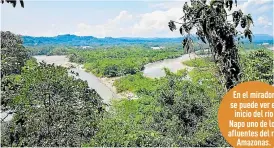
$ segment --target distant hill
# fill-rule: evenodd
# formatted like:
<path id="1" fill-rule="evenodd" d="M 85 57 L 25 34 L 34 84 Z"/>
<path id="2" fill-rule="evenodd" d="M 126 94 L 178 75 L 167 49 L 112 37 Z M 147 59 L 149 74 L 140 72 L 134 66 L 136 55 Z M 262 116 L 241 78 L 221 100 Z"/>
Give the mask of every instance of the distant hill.
<path id="1" fill-rule="evenodd" d="M 51 45 L 55 45 L 76 46 L 91 46 L 112 45 L 118 45 L 137 44 L 155 44 L 176 43 L 180 43 L 183 39 L 183 37 L 175 38 L 132 38 L 126 37 L 116 38 L 108 37 L 102 38 L 98 38 L 91 36 L 79 36 L 67 34 L 63 35 L 59 35 L 54 37 L 38 37 L 26 36 L 22 36 L 24 43 L 25 46 L 30 46 Z M 259 34 L 255 35 L 254 36 L 253 42 L 257 44 L 267 43 L 272 44 L 273 44 L 273 37 L 269 35 Z M 246 38 L 244 41 L 247 42 Z"/>
<path id="2" fill-rule="evenodd" d="M 255 34 L 253 37 L 253 43 L 258 44 L 266 43 L 273 44 L 273 36 L 268 35 L 264 34 Z M 243 41 L 247 42 L 249 40 L 245 39 Z"/>

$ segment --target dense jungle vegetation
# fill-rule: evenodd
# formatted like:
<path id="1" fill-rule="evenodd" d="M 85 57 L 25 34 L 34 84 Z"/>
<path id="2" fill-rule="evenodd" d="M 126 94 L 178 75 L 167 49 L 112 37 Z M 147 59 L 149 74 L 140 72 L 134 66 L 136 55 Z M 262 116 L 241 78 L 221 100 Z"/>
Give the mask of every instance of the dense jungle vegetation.
<path id="1" fill-rule="evenodd" d="M 141 78 L 137 75 L 133 76 L 126 76 L 130 78 L 122 80 L 117 80 L 121 83 L 128 83 L 129 87 L 133 83 L 133 88 L 137 90 L 140 98 L 136 100 L 128 100 L 116 101 L 112 107 L 112 109 L 104 119 L 100 125 L 100 130 L 87 146 L 228 146 L 219 132 L 216 118 L 218 106 L 221 96 L 225 93 L 220 84 L 215 86 L 216 82 L 213 75 L 209 80 L 203 77 L 195 76 L 200 78 L 199 80 L 207 80 L 203 83 L 195 82 L 186 79 L 187 71 L 182 71 L 176 74 L 167 71 L 167 76 L 158 84 L 153 84 L 155 89 L 152 91 L 143 91 L 144 89 L 151 90 L 150 84 L 144 85 L 141 88 L 137 85 Z M 133 79 L 129 83 L 127 79 Z M 102 137 L 108 137 L 107 141 Z"/>
<path id="2" fill-rule="evenodd" d="M 167 48 L 158 50 L 153 50 L 149 48 L 145 48 L 140 46 L 132 46 L 123 48 L 120 47 L 106 48 L 93 49 L 95 50 L 76 51 L 68 56 L 71 62 L 84 63 L 84 68 L 87 70 L 100 77 L 111 77 L 122 76 L 128 74 L 135 74 L 143 70 L 145 64 L 165 59 L 178 57 L 183 54 L 183 50 L 171 48 Z"/>
<path id="3" fill-rule="evenodd" d="M 27 47 L 29 50 L 29 54 L 33 56 L 38 55 L 45 55 L 49 56 L 54 55 L 66 55 L 70 53 L 74 48 L 65 46 L 51 46 L 47 45 L 49 46 L 37 46 Z"/>
<path id="4" fill-rule="evenodd" d="M 100 131 L 91 139 L 90 143 L 84 146 L 170 146 L 217 147 L 229 146 L 222 137 L 218 129 L 217 116 L 218 107 L 222 97 L 226 92 L 216 75 L 217 69 L 212 59 L 208 58 L 194 59 L 183 63 L 189 66 L 196 67 L 191 71 L 181 70 L 176 73 L 172 73 L 166 69 L 167 76 L 159 79 L 152 79 L 144 77 L 140 74 L 130 75 L 123 77 L 115 82 L 115 85 L 119 91 L 132 91 L 138 95 L 140 99 L 134 100 L 128 100 L 114 101 L 111 109 L 100 124 Z M 245 70 L 241 81 L 263 81 L 273 85 L 273 52 L 266 50 L 247 51 L 241 55 L 242 68 Z M 107 141 L 104 137 L 108 137 Z"/>
<path id="5" fill-rule="evenodd" d="M 101 120 L 105 108 L 101 98 L 94 90 L 89 88 L 87 82 L 80 80 L 68 75 L 67 69 L 62 67 L 43 63 L 38 64 L 35 59 L 29 57 L 29 51 L 22 46 L 22 41 L 19 36 L 15 35 L 10 32 L 1 32 L 1 112 L 6 112 L 7 115 L 13 114 L 12 121 L 5 122 L 3 118 L 1 121 L 1 147 L 6 146 L 22 147 L 26 146 L 29 147 L 34 146 L 41 147 L 52 146 L 50 147 L 63 146 L 80 146 L 90 140 L 98 130 L 98 121 Z"/>
<path id="6" fill-rule="evenodd" d="M 191 51 L 192 41 L 190 35 L 183 40 L 184 50 L 169 48 L 162 50 L 153 50 L 140 46 L 100 48 L 85 50 L 79 50 L 72 47 L 60 48 L 64 42 L 71 41 L 67 44 L 75 46 L 98 41 L 97 44 L 108 44 L 112 41 L 119 46 L 121 39 L 106 38 L 101 40 L 88 37 L 88 43 L 84 38 L 70 35 L 59 36 L 51 38 L 43 37 L 39 38 L 23 37 L 27 44 L 32 45 L 57 44 L 61 46 L 57 47 L 50 47 L 44 51 L 36 48 L 24 47 L 22 38 L 10 32 L 1 32 L 1 112 L 14 115 L 10 121 L 1 120 L 1 147 L 77 147 L 84 146 L 103 147 L 159 147 L 226 147 L 230 146 L 224 139 L 219 131 L 217 117 L 218 108 L 224 94 L 238 83 L 249 81 L 262 81 L 273 85 L 273 52 L 264 49 L 240 52 L 234 38 L 238 32 L 234 29 L 239 25 L 245 29 L 244 34 L 251 42 L 253 33 L 249 29 L 253 21 L 251 15 L 244 15 L 240 10 L 233 13 L 233 24 L 227 23 L 227 10 L 231 10 L 234 1 L 212 1 L 208 5 L 206 0 L 192 0 L 191 5 L 185 4 L 183 10 L 186 15 L 182 17 L 183 22 L 179 30 L 182 35 L 185 31 L 189 35 L 192 27 L 197 26 L 197 36 L 206 43 L 206 40 L 216 57 L 194 59 L 183 63 L 194 68 L 190 71 L 183 69 L 174 74 L 165 68 L 166 76 L 159 79 L 152 79 L 144 77 L 141 72 L 144 64 L 164 59 L 177 57 L 186 51 Z M 123 99 L 113 101 L 108 111 L 101 98 L 94 89 L 88 87 L 87 83 L 68 74 L 68 68 L 38 62 L 29 56 L 35 54 L 68 54 L 71 61 L 84 64 L 86 69 L 99 76 L 113 77 L 118 76 L 124 76 L 113 83 L 119 92 L 129 91 L 138 95 L 138 99 L 133 100 Z M 170 21 L 169 26 L 172 31 L 176 29 L 175 21 Z M 17 1 L 5 0 L 14 6 Z M 21 0 L 20 3 L 23 8 L 24 4 Z M 235 84 L 229 81 L 235 79 Z M 230 62 L 235 62 L 229 65 L 225 65 Z M 224 84 L 221 80 L 226 80 Z"/>
<path id="7" fill-rule="evenodd" d="M 13 114 L 12 120 L 8 122 L 1 121 L 1 146 L 134 146 L 205 146 L 229 146 L 223 138 L 218 128 L 217 117 L 218 106 L 225 91 L 217 76 L 217 69 L 211 58 L 194 59 L 183 63 L 194 68 L 191 72 L 183 69 L 174 74 L 166 68 L 166 78 L 154 79 L 144 77 L 141 72 L 125 76 L 117 80 L 114 84 L 119 92 L 129 91 L 137 94 L 139 99 L 133 100 L 124 99 L 113 101 L 109 111 L 105 112 L 105 107 L 95 90 L 89 89 L 86 82 L 69 76 L 66 69 L 58 66 L 42 63 L 38 64 L 34 58 L 28 57 L 30 50 L 22 46 L 22 40 L 17 36 L 9 32 L 1 32 L 1 75 L 2 79 L 1 84 L 1 110 Z M 240 60 L 243 71 L 242 81 L 260 80 L 273 85 L 273 52 L 266 50 L 242 51 Z M 124 62 L 131 52 L 138 56 L 143 52 L 150 57 L 157 55 L 153 52 L 162 52 L 164 57 L 175 53 L 181 54 L 181 50 L 153 51 L 149 52 L 144 49 L 131 49 L 124 53 L 125 49 L 113 49 L 113 57 Z M 74 55 L 83 55 L 97 59 L 107 56 L 111 56 L 110 51 L 102 50 L 101 55 L 99 50 L 89 51 L 83 50 Z M 87 62 L 93 62 L 89 57 Z M 88 54 L 92 52 L 99 54 Z"/>

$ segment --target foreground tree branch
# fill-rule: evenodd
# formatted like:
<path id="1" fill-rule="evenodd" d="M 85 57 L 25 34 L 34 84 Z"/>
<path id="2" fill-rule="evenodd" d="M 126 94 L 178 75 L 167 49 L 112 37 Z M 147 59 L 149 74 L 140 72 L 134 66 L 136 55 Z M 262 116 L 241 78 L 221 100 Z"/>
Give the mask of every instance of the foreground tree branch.
<path id="1" fill-rule="evenodd" d="M 1 0 L 2 5 L 4 2 L 12 4 L 13 7 L 15 7 L 17 3 L 17 0 Z M 24 7 L 24 1 L 23 0 L 19 0 L 20 2 L 21 7 L 25 8 Z"/>
<path id="2" fill-rule="evenodd" d="M 179 30 L 182 35 L 188 34 L 182 43 L 184 47 L 187 52 L 191 52 L 191 46 L 193 46 L 191 37 L 190 32 L 193 28 L 197 28 L 196 34 L 200 40 L 209 46 L 213 55 L 214 60 L 219 69 L 220 74 L 223 76 L 226 89 L 229 90 L 235 86 L 239 81 L 241 77 L 241 70 L 239 62 L 239 58 L 237 46 L 236 39 L 240 40 L 242 33 L 237 31 L 236 29 L 239 24 L 244 30 L 243 36 L 247 38 L 252 42 L 252 33 L 250 29 L 250 25 L 254 23 L 250 14 L 244 15 L 241 10 L 231 13 L 233 20 L 232 22 L 228 20 L 227 16 L 229 16 L 227 12 L 231 11 L 234 2 L 237 7 L 237 0 L 211 0 L 209 4 L 206 0 L 191 0 L 190 4 L 186 2 L 183 7 L 184 14 L 185 15 L 181 18 L 182 22 L 176 22 L 171 20 L 168 25 L 171 31 L 173 31 L 177 29 L 175 24 L 179 24 L 180 28 Z"/>

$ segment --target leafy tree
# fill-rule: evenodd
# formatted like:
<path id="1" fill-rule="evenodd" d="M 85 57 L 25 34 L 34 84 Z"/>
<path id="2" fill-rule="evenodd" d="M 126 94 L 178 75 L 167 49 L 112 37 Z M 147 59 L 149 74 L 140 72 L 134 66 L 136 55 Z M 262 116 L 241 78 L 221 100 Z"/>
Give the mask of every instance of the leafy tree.
<path id="1" fill-rule="evenodd" d="M 23 43 L 19 35 L 16 35 L 8 31 L 6 32 L 1 31 L 1 78 L 7 75 L 14 74 L 19 74 L 21 71 L 21 67 L 23 67 L 25 62 L 29 57 L 28 52 L 28 50 L 22 45 Z"/>
<path id="2" fill-rule="evenodd" d="M 48 65 L 44 63 L 37 64 L 34 60 L 29 60 L 23 68 L 21 75 L 11 75 L 6 77 L 2 84 L 3 89 L 6 93 L 1 96 L 5 98 L 10 110 L 14 112 L 12 120 L 6 127 L 1 136 L 1 146 L 37 146 L 42 147 L 49 146 L 53 147 L 62 146 L 81 146 L 81 144 L 88 142 L 92 136 L 94 136 L 97 130 L 97 123 L 102 118 L 102 114 L 104 111 L 102 100 L 95 90 L 89 88 L 87 82 L 80 80 L 68 75 L 66 68 L 52 65 Z"/>
<path id="3" fill-rule="evenodd" d="M 10 109 L 8 105 L 9 101 L 9 99 L 5 97 L 7 93 L 10 93 L 10 95 L 15 95 L 16 90 L 17 92 L 18 87 L 14 87 L 10 89 L 10 92 L 7 92 L 4 88 L 4 82 L 7 82 L 8 86 L 11 82 L 5 79 L 7 78 L 4 77 L 14 74 L 19 74 L 21 73 L 21 69 L 25 64 L 26 60 L 30 59 L 29 58 L 28 54 L 29 54 L 28 50 L 22 45 L 23 43 L 19 35 L 16 35 L 8 31 L 6 32 L 1 31 L 1 80 L 2 78 L 1 85 L 1 111 L 7 111 Z M 7 113 L 11 113 L 13 112 L 9 112 Z"/>
<path id="4" fill-rule="evenodd" d="M 190 32 L 193 28 L 197 29 L 196 34 L 202 42 L 209 44 L 209 46 L 213 54 L 214 59 L 218 67 L 220 72 L 224 78 L 224 83 L 227 90 L 228 90 L 235 86 L 240 80 L 241 74 L 241 70 L 239 62 L 239 58 L 237 46 L 235 38 L 243 35 L 249 39 L 251 43 L 252 39 L 252 33 L 250 27 L 253 22 L 250 14 L 244 15 L 241 10 L 235 11 L 230 14 L 228 14 L 232 9 L 234 2 L 237 7 L 237 0 L 211 0 L 208 4 L 208 0 L 191 0 L 190 5 L 186 2 L 183 7 L 184 16 L 181 18 L 182 22 L 178 22 L 172 21 L 169 22 L 169 27 L 171 31 L 176 30 L 176 23 L 181 25 L 179 30 L 181 34 L 187 33 L 186 37 L 182 43 L 186 51 L 192 51 L 193 41 L 190 34 Z M 243 29 L 244 27 L 244 32 L 237 31 L 236 29 L 239 24 Z M 232 15 L 232 24 L 228 19 L 228 15 Z"/>
<path id="5" fill-rule="evenodd" d="M 5 0 L 1 0 L 2 5 L 5 1 L 8 3 L 11 3 L 13 7 L 15 7 L 17 3 L 17 0 Z M 21 7 L 25 8 L 24 7 L 24 1 L 22 0 L 20 0 L 20 3 Z"/>
<path id="6" fill-rule="evenodd" d="M 91 71 L 94 74 L 98 76 L 110 77 L 121 76 L 128 74 L 135 74 L 143 70 L 145 64 L 169 58 L 173 58 L 178 57 L 182 55 L 182 50 L 172 49 L 174 48 L 168 48 L 160 50 L 151 50 L 150 48 L 146 48 L 137 46 L 130 46 L 128 47 L 112 47 L 107 49 L 103 48 L 98 48 L 91 50 L 76 50 L 69 55 L 69 59 L 73 62 L 84 63 L 84 66 L 87 71 Z"/>
<path id="7" fill-rule="evenodd" d="M 167 77 L 159 79 L 148 79 L 139 74 L 126 76 L 115 82 L 118 87 L 123 91 L 128 90 L 137 92 L 140 98 L 136 100 L 125 100 L 114 102 L 112 108 L 107 114 L 102 122 L 100 122 L 100 127 L 97 133 L 86 146 L 130 146 L 134 147 L 141 146 L 180 147 L 186 146 L 191 147 L 209 147 L 207 146 L 218 147 L 229 146 L 224 139 L 219 131 L 217 119 L 217 112 L 220 99 L 224 92 L 217 89 L 223 89 L 220 85 L 212 74 L 206 71 L 194 72 L 190 77 L 196 81 L 191 81 L 187 79 L 187 70 L 182 70 L 175 74 L 165 69 Z M 203 66 L 206 64 L 200 64 Z"/>
<path id="8" fill-rule="evenodd" d="M 222 136 L 218 128 L 217 118 L 217 110 L 219 102 L 221 97 L 224 93 L 223 89 L 217 81 L 212 73 L 213 72 L 209 73 L 205 70 L 200 70 L 198 73 L 197 71 L 190 75 L 190 73 L 186 74 L 186 71 L 183 71 L 178 74 L 174 74 L 166 70 L 167 77 L 166 75 L 167 82 L 156 92 L 154 97 L 158 100 L 162 109 L 159 115 L 155 115 L 156 122 L 158 127 L 157 131 L 162 131 L 166 139 L 172 139 L 168 146 L 176 146 L 181 147 L 185 146 L 190 147 L 209 147 L 207 146 L 219 147 L 228 146 L 228 145 Z M 190 82 L 189 77 L 191 80 Z"/>
<path id="9" fill-rule="evenodd" d="M 84 146 L 101 147 L 152 147 L 166 145 L 166 141 L 164 136 L 160 132 L 153 129 L 153 125 L 156 124 L 153 118 L 153 114 L 158 112 L 162 109 L 160 107 L 155 105 L 155 100 L 151 97 L 147 97 L 139 99 L 129 101 L 125 100 L 114 101 L 110 109 L 106 115 L 104 119 L 99 125 L 99 130 L 96 135 L 91 139 L 90 143 L 84 145 Z"/>
<path id="10" fill-rule="evenodd" d="M 162 78 L 163 79 L 153 79 L 145 77 L 144 77 L 142 73 L 138 73 L 134 75 L 128 75 L 116 80 L 114 83 L 114 85 L 117 89 L 117 91 L 118 93 L 126 91 L 129 91 L 137 94 L 138 96 L 139 92 L 141 94 L 147 93 L 145 94 L 150 94 L 156 90 L 162 82 L 163 84 L 166 79 Z"/>
<path id="11" fill-rule="evenodd" d="M 269 84 L 272 85 L 274 84 L 273 80 L 274 74 L 273 72 L 274 68 L 274 63 L 273 65 L 274 57 L 273 52 L 268 50 L 264 50 L 260 49 L 260 50 L 253 51 L 246 53 L 242 55 L 241 56 L 242 65 L 243 69 L 243 74 L 242 81 L 258 81 L 258 80 Z"/>

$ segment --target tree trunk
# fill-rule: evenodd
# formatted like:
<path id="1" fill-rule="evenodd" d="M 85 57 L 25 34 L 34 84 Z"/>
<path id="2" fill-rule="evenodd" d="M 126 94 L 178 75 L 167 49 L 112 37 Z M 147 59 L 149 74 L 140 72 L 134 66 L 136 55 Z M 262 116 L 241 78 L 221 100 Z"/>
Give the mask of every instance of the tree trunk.
<path id="1" fill-rule="evenodd" d="M 209 45 L 213 54 L 215 63 L 216 63 L 220 73 L 223 76 L 224 80 L 224 84 L 227 90 L 228 91 L 234 87 L 236 85 L 237 85 L 240 79 L 241 69 L 240 70 L 239 59 L 238 50 L 235 44 L 233 36 L 231 34 L 228 38 L 224 39 L 220 38 L 222 37 L 217 37 L 213 36 L 212 32 L 207 32 L 206 36 L 208 41 L 209 41 Z"/>
<path id="2" fill-rule="evenodd" d="M 240 69 L 238 53 L 238 49 L 234 47 L 230 49 L 227 50 L 230 51 L 226 53 L 223 59 L 222 64 L 222 72 L 225 77 L 225 79 L 226 89 L 229 90 L 233 88 L 239 82 L 240 78 Z"/>

